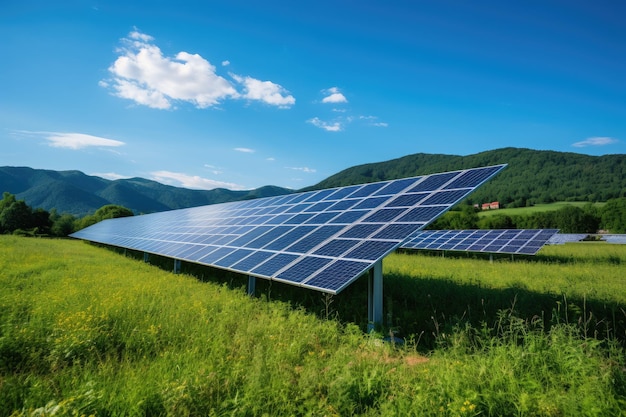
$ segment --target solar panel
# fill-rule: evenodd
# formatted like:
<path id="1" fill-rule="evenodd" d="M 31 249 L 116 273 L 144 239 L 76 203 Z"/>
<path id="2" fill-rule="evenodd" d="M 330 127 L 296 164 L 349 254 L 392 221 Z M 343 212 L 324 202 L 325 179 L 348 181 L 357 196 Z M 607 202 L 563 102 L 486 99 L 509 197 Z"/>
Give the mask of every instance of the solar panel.
<path id="1" fill-rule="evenodd" d="M 402 248 L 414 249 L 437 250 L 516 254 L 534 255 L 547 243 L 549 239 L 557 233 L 558 229 L 516 230 L 511 229 L 495 230 L 484 230 L 444 230 L 420 231 L 410 237 L 401 244 Z"/>
<path id="2" fill-rule="evenodd" d="M 571 242 L 578 242 L 586 238 L 589 234 L 566 234 L 558 233 L 549 238 L 548 244 L 563 244 Z"/>
<path id="3" fill-rule="evenodd" d="M 599 235 L 603 238 L 601 239 L 604 240 L 608 243 L 617 244 L 626 244 L 626 235 L 624 234 L 607 234 L 603 235 Z"/>
<path id="4" fill-rule="evenodd" d="M 72 234 L 75 238 L 132 249 L 225 269 L 267 279 L 272 279 L 329 293 L 339 292 L 403 242 L 410 234 L 424 227 L 506 166 L 498 165 L 466 170 L 299 193 L 281 196 L 234 202 L 121 218 L 106 220 Z"/>

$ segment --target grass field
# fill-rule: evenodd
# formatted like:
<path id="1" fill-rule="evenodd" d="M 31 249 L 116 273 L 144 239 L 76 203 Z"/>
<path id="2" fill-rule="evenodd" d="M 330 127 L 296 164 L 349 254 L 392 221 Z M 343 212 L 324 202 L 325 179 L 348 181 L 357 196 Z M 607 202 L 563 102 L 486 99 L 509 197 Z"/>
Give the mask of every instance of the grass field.
<path id="1" fill-rule="evenodd" d="M 490 216 L 498 214 L 511 216 L 518 215 L 526 216 L 535 213 L 549 211 L 555 211 L 567 206 L 583 207 L 590 203 L 586 202 L 554 202 L 556 203 L 544 204 L 538 204 L 529 207 L 509 208 L 504 208 L 496 210 L 487 210 L 478 212 L 479 216 Z M 602 206 L 605 203 L 593 203 L 594 206 L 598 208 Z"/>
<path id="2" fill-rule="evenodd" d="M 623 275 L 626 253 L 624 246 L 599 244 L 546 247 L 537 259 L 497 257 L 493 262 L 481 257 L 395 254 L 384 259 L 386 322 L 408 339 L 404 346 L 381 342 L 380 334 L 363 334 L 363 282 L 359 281 L 333 299 L 264 282 L 259 284 L 259 298 L 245 296 L 243 278 L 229 277 L 222 284 L 206 275 L 203 280 L 184 274 L 177 275 L 115 252 L 76 241 L 38 239 L 0 236 L 0 416 L 232 415 L 236 416 L 277 415 L 338 416 L 352 415 L 475 416 L 620 416 L 626 409 L 626 361 L 624 356 L 626 291 Z M 199 272 L 186 265 L 183 270 Z"/>

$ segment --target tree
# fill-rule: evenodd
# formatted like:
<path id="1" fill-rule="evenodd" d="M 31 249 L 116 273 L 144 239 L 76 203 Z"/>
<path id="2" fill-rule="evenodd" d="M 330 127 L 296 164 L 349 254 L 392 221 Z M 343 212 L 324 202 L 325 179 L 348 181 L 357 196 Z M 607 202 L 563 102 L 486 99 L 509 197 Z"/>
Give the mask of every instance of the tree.
<path id="1" fill-rule="evenodd" d="M 495 214 L 497 215 L 485 216 L 479 220 L 478 225 L 480 229 L 514 229 L 515 225 L 512 218 L 510 216 L 501 214 Z"/>
<path id="2" fill-rule="evenodd" d="M 566 206 L 554 212 L 554 218 L 556 223 L 556 227 L 563 233 L 594 233 L 597 231 L 599 224 L 599 220 L 588 212 L 587 213 L 579 207 L 573 206 Z"/>
<path id="3" fill-rule="evenodd" d="M 52 228 L 51 230 L 53 235 L 61 237 L 67 236 L 73 232 L 75 227 L 75 218 L 70 214 L 64 214 L 60 216 L 56 216 L 53 220 Z"/>
<path id="4" fill-rule="evenodd" d="M 48 235 L 51 233 L 52 223 L 49 212 L 40 208 L 38 208 L 32 212 L 31 221 L 31 228 L 35 228 L 37 234 L 44 235 Z"/>
<path id="5" fill-rule="evenodd" d="M 600 209 L 601 227 L 604 229 L 608 230 L 612 233 L 626 233 L 626 198 L 611 199 Z"/>
<path id="6" fill-rule="evenodd" d="M 28 235 L 43 234 L 50 234 L 52 223 L 49 213 L 42 209 L 33 210 L 22 200 L 17 200 L 15 196 L 5 191 L 2 201 L 0 199 L 0 233 L 13 233 L 19 230 L 24 234 Z"/>
<path id="7" fill-rule="evenodd" d="M 32 220 L 32 210 L 23 200 L 19 200 L 12 203 L 3 209 L 0 213 L 0 231 L 11 233 L 17 229 L 27 229 L 31 228 Z"/>
<path id="8" fill-rule="evenodd" d="M 453 230 L 476 229 L 478 226 L 478 215 L 474 207 L 470 205 L 462 205 L 459 211 L 451 211 L 446 213 L 429 226 L 428 229 L 439 230 Z"/>
<path id="9" fill-rule="evenodd" d="M 112 205 L 106 205 L 98 209 L 93 215 L 100 220 L 115 218 L 133 216 L 133 211 L 125 207 L 119 205 L 115 205 L 111 204 Z"/>
<path id="10" fill-rule="evenodd" d="M 107 219 L 134 216 L 133 211 L 125 207 L 117 205 L 105 205 L 100 208 L 92 215 L 86 216 L 79 221 L 77 225 L 78 230 L 88 227 L 103 220 Z"/>

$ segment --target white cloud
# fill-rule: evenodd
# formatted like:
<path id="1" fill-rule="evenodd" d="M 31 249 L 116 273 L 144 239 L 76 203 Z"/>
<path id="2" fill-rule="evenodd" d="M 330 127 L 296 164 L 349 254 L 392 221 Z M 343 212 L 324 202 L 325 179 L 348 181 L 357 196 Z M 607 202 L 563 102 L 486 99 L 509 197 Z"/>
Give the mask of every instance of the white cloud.
<path id="1" fill-rule="evenodd" d="M 330 123 L 322 121 L 322 120 L 317 117 L 308 120 L 307 122 L 319 128 L 326 130 L 326 131 L 337 132 L 342 130 L 342 126 L 341 123 L 337 122 Z"/>
<path id="2" fill-rule="evenodd" d="M 120 141 L 86 134 L 78 133 L 48 132 L 40 132 L 20 131 L 19 133 L 42 138 L 50 142 L 50 146 L 54 147 L 65 148 L 76 150 L 91 147 L 117 147 L 125 145 L 125 143 Z"/>
<path id="3" fill-rule="evenodd" d="M 93 173 L 89 175 L 91 175 L 111 180 L 116 180 L 129 178 L 131 177 L 127 176 L 111 172 L 109 173 Z"/>
<path id="4" fill-rule="evenodd" d="M 198 176 L 191 176 L 186 174 L 167 171 L 156 171 L 151 173 L 153 180 L 169 185 L 180 186 L 193 189 L 211 190 L 217 188 L 224 188 L 232 190 L 242 190 L 247 189 L 240 185 L 232 183 L 212 180 Z"/>
<path id="5" fill-rule="evenodd" d="M 122 54 L 116 60 L 109 69 L 113 77 L 111 87 L 117 96 L 135 101 L 136 103 L 159 109 L 170 109 L 174 100 L 192 102 L 196 107 L 204 108 L 216 105 L 220 100 L 231 97 L 237 97 L 238 93 L 228 81 L 215 73 L 215 67 L 199 55 L 180 51 L 174 58 L 164 57 L 159 47 L 151 43 L 154 39 L 150 36 L 135 31 L 130 34 L 128 39 L 123 39 L 125 46 L 118 51 Z"/>
<path id="6" fill-rule="evenodd" d="M 122 42 L 122 47 L 118 50 L 119 56 L 109 68 L 112 79 L 99 81 L 99 85 L 112 91 L 115 96 L 131 100 L 138 104 L 158 109 L 172 109 L 177 102 L 188 102 L 199 108 L 213 107 L 227 99 L 241 99 L 256 100 L 283 108 L 289 107 L 295 103 L 294 97 L 287 94 L 283 87 L 270 81 L 262 81 L 249 77 L 232 76 L 236 82 L 243 85 L 243 92 L 239 92 L 230 81 L 216 73 L 216 67 L 200 55 L 182 51 L 172 57 L 164 56 L 159 47 L 154 44 L 154 37 L 133 30 Z M 224 59 L 221 66 L 227 66 L 231 63 Z"/>
<path id="7" fill-rule="evenodd" d="M 359 116 L 359 119 L 367 121 L 370 126 L 381 127 L 388 127 L 388 123 L 384 122 L 379 122 L 377 121 L 378 117 L 374 116 Z"/>
<path id="8" fill-rule="evenodd" d="M 295 98 L 291 95 L 281 86 L 270 81 L 262 81 L 248 76 L 243 77 L 230 73 L 231 77 L 240 84 L 244 85 L 244 90 L 243 97 L 250 100 L 258 100 L 268 104 L 275 105 L 281 108 L 288 108 L 295 104 Z"/>
<path id="9" fill-rule="evenodd" d="M 577 142 L 571 146 L 577 147 L 598 146 L 603 146 L 613 144 L 618 142 L 618 140 L 614 138 L 608 137 L 592 137 L 583 141 Z"/>
<path id="10" fill-rule="evenodd" d="M 327 95 L 327 96 L 322 99 L 322 103 L 347 103 L 348 101 L 346 97 L 341 93 L 337 87 L 332 87 L 328 89 L 323 91 L 323 93 Z"/>
<path id="11" fill-rule="evenodd" d="M 208 164 L 204 164 L 204 167 L 210 170 L 211 173 L 215 175 L 219 175 L 223 173 L 223 171 L 219 168 L 215 166 Z"/>
<path id="12" fill-rule="evenodd" d="M 317 172 L 316 169 L 305 167 L 286 167 L 284 168 L 289 169 L 303 172 L 308 173 L 315 173 Z"/>
<path id="13" fill-rule="evenodd" d="M 270 157 L 266 158 L 267 161 L 274 162 L 276 159 L 273 157 Z"/>
<path id="14" fill-rule="evenodd" d="M 255 150 L 248 148 L 242 147 L 238 147 L 233 149 L 234 150 L 238 152 L 247 153 L 254 153 L 255 151 Z"/>
<path id="15" fill-rule="evenodd" d="M 143 42 L 150 42 L 154 40 L 152 36 L 145 34 L 139 32 L 135 30 L 129 34 L 129 38 L 137 40 Z"/>

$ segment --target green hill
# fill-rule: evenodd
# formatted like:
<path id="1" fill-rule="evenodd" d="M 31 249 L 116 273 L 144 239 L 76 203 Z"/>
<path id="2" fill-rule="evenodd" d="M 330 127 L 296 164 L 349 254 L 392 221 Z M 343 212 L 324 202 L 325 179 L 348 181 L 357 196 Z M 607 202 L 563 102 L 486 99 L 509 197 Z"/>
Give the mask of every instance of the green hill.
<path id="1" fill-rule="evenodd" d="M 337 173 L 309 189 L 317 189 L 390 179 L 504 163 L 508 164 L 507 168 L 472 194 L 469 198 L 469 202 L 476 203 L 499 201 L 510 208 L 559 201 L 587 201 L 591 202 L 606 201 L 611 198 L 626 197 L 626 155 L 621 154 L 597 156 L 550 151 L 541 151 L 518 148 L 504 148 L 466 156 L 420 153 L 388 161 L 368 164 L 353 167 Z"/>
<path id="2" fill-rule="evenodd" d="M 59 171 L 35 169 L 24 167 L 0 167 L 0 192 L 8 192 L 15 195 L 32 207 L 48 210 L 55 209 L 60 213 L 68 213 L 78 216 L 83 216 L 94 212 L 103 205 L 112 204 L 121 205 L 130 209 L 137 213 L 146 213 L 260 197 L 286 194 L 294 191 L 288 189 L 269 186 L 247 191 L 235 191 L 223 189 L 207 190 L 194 190 L 166 185 L 153 181 L 141 178 L 120 179 L 114 181 L 87 175 L 79 171 Z"/>

